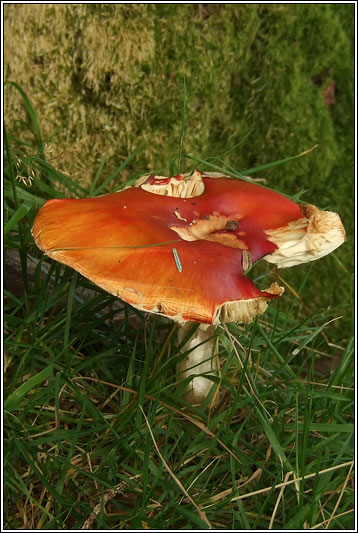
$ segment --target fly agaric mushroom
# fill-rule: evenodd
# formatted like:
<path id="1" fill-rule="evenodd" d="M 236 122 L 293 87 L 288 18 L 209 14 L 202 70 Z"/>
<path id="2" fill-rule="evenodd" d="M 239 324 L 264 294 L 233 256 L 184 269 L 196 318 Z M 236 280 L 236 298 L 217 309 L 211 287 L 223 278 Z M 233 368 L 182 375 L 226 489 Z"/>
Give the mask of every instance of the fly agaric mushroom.
<path id="1" fill-rule="evenodd" d="M 345 241 L 345 232 L 339 216 L 308 205 L 300 206 L 284 196 L 261 186 L 215 173 L 203 173 L 197 170 L 190 174 L 179 175 L 169 178 L 151 174 L 138 178 L 134 186 L 115 193 L 89 199 L 56 199 L 48 201 L 37 214 L 32 231 L 38 247 L 50 257 L 70 266 L 99 286 L 140 310 L 166 316 L 179 323 L 179 342 L 184 340 L 193 322 L 199 323 L 195 336 L 186 343 L 183 349 L 190 352 L 180 365 L 183 378 L 191 378 L 185 398 L 193 403 L 199 403 L 207 396 L 213 384 L 210 378 L 218 368 L 213 336 L 217 325 L 223 322 L 248 323 L 265 311 L 270 300 L 278 298 L 284 290 L 275 283 L 265 290 L 259 290 L 244 273 L 262 257 L 280 267 L 288 267 L 316 259 L 329 253 Z"/>

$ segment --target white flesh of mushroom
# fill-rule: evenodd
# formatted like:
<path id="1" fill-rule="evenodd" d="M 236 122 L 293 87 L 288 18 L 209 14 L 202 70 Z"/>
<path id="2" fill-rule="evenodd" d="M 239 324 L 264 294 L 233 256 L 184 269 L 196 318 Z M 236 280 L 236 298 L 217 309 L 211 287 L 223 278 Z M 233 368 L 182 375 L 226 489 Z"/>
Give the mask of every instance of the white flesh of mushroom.
<path id="1" fill-rule="evenodd" d="M 314 260 L 318 259 L 330 253 L 342 244 L 345 239 L 345 231 L 339 215 L 333 212 L 319 210 L 319 209 L 312 205 L 306 205 L 301 208 L 304 217 L 291 222 L 283 227 L 266 231 L 270 241 L 279 246 L 273 253 L 264 257 L 266 261 L 276 264 L 278 268 L 282 268 L 294 266 Z"/>
<path id="2" fill-rule="evenodd" d="M 204 324 L 200 324 L 195 333 L 182 347 L 182 352 L 189 352 L 183 360 L 179 363 L 177 368 L 180 380 L 192 377 L 186 388 L 185 395 L 185 400 L 192 404 L 201 404 L 209 394 L 213 386 L 213 381 L 210 376 L 218 376 L 219 366 L 217 352 L 216 340 L 214 336 L 217 327 Z M 193 325 L 193 322 L 187 322 L 179 327 L 178 336 L 178 342 L 181 343 L 188 334 Z"/>

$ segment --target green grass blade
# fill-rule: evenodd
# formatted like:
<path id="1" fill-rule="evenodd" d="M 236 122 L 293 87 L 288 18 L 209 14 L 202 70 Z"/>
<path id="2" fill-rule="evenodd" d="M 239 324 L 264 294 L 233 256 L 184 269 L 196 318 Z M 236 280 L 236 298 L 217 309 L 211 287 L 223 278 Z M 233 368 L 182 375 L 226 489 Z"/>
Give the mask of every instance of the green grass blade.
<path id="1" fill-rule="evenodd" d="M 38 208 L 42 207 L 46 201 L 45 199 L 35 195 L 24 189 L 18 186 L 16 186 L 14 191 L 7 189 L 4 190 L 4 197 L 13 201 L 15 193 L 17 200 L 23 200 L 24 202 L 32 204 Z"/>
<path id="2" fill-rule="evenodd" d="M 195 161 L 201 164 L 206 168 L 207 167 L 230 177 L 236 178 L 252 183 L 252 181 L 248 175 L 257 172 L 267 170 L 276 166 L 281 165 L 307 155 L 317 147 L 317 144 L 311 148 L 294 156 L 292 156 L 273 162 L 243 170 L 244 171 L 238 171 L 234 170 L 231 166 L 225 163 L 226 169 L 219 166 L 205 159 L 200 158 L 191 154 L 182 154 L 187 158 Z M 268 190 L 275 190 L 271 188 L 263 185 L 262 185 L 261 186 Z M 293 197 L 284 193 L 280 193 L 286 197 L 291 198 Z"/>
<path id="3" fill-rule="evenodd" d="M 5 411 L 11 412 L 19 409 L 19 405 L 24 396 L 29 392 L 37 387 L 41 383 L 46 380 L 50 377 L 53 371 L 53 365 L 49 365 L 41 371 L 36 374 L 30 378 L 24 383 L 17 388 L 5 401 L 4 406 Z"/>
<path id="4" fill-rule="evenodd" d="M 4 228 L 4 236 L 5 236 L 10 232 L 13 227 L 14 226 L 24 218 L 30 210 L 32 206 L 27 204 L 21 204 L 10 219 L 5 225 Z"/>
<path id="5" fill-rule="evenodd" d="M 25 483 L 21 478 L 14 468 L 14 466 L 8 463 L 5 466 L 11 469 L 14 477 L 10 482 L 16 484 L 16 490 L 21 490 L 26 496 L 33 504 L 33 505 L 37 507 L 51 520 L 55 517 L 44 507 L 40 503 L 38 500 L 34 498 L 28 489 Z"/>
<path id="6" fill-rule="evenodd" d="M 76 286 L 78 278 L 78 273 L 76 272 L 73 276 L 69 289 L 68 295 L 65 326 L 64 327 L 63 348 L 66 355 L 67 364 L 69 364 L 69 334 L 71 323 L 72 309 L 74 298 L 74 293 Z"/>
<path id="7" fill-rule="evenodd" d="M 230 154 L 245 142 L 254 130 L 254 128 L 251 128 L 245 136 L 237 143 L 227 150 L 217 156 L 213 157 L 213 161 L 218 161 L 223 164 L 223 158 Z M 210 158 L 206 159 L 209 160 Z M 232 170 L 234 170 L 233 167 Z"/>
<path id="8" fill-rule="evenodd" d="M 353 366 L 354 362 L 354 339 L 352 338 L 349 342 L 347 347 L 344 352 L 339 362 L 339 364 L 330 377 L 329 382 L 329 387 L 339 386 L 346 381 L 346 376 L 348 373 L 349 369 Z"/>
<path id="9" fill-rule="evenodd" d="M 257 323 L 258 328 L 270 349 L 275 355 L 285 370 L 292 379 L 296 381 L 297 377 L 295 373 L 290 367 L 278 350 L 271 341 L 267 335 L 264 329 L 261 325 L 260 323 Z M 300 388 L 304 389 L 303 384 Z"/>
<path id="10" fill-rule="evenodd" d="M 179 153 L 177 163 L 177 168 L 176 172 L 179 173 L 181 172 L 182 160 L 183 148 L 185 132 L 186 123 L 186 119 L 187 109 L 186 111 L 187 103 L 187 90 L 186 79 L 184 76 L 183 83 L 183 107 L 182 112 L 181 129 L 180 138 Z"/>
<path id="11" fill-rule="evenodd" d="M 94 178 L 90 186 L 89 192 L 89 196 L 92 197 L 96 188 L 97 183 L 102 174 L 104 167 L 106 163 L 107 155 L 107 153 L 106 153 L 101 160 L 100 164 L 97 170 Z"/>
<path id="12" fill-rule="evenodd" d="M 181 155 L 186 158 L 197 162 L 204 166 L 205 168 L 207 167 L 218 172 L 223 172 L 221 173 L 225 174 L 225 171 L 219 166 L 213 163 L 212 163 L 206 159 L 203 159 L 199 157 L 193 155 L 191 154 L 185 153 Z M 239 177 L 239 178 L 244 180 L 249 181 L 243 174 L 239 173 L 234 177 Z"/>
<path id="13" fill-rule="evenodd" d="M 183 505 L 177 505 L 176 507 L 176 511 L 187 519 L 189 528 L 187 529 L 198 530 L 202 529 L 207 531 L 208 526 L 206 522 L 199 517 L 198 515 L 182 506 Z"/>
<path id="14" fill-rule="evenodd" d="M 4 85 L 5 89 L 9 85 L 14 87 L 20 94 L 22 98 L 27 112 L 31 121 L 33 128 L 33 132 L 40 152 L 44 156 L 44 144 L 42 138 L 39 122 L 37 116 L 37 114 L 30 101 L 24 90 L 15 82 L 11 81 L 7 81 Z"/>
<path id="15" fill-rule="evenodd" d="M 254 406 L 261 421 L 263 430 L 275 453 L 279 459 L 285 471 L 292 471 L 293 468 L 288 459 L 278 439 L 276 434 L 267 418 L 267 416 L 260 406 L 256 402 Z M 247 396 L 250 397 L 250 395 Z"/>
<path id="16" fill-rule="evenodd" d="M 76 182 L 58 170 L 41 158 L 34 156 L 33 160 L 36 164 L 37 168 L 46 174 L 49 185 L 44 184 L 41 180 L 36 180 L 41 190 L 41 186 L 45 188 L 43 189 L 51 196 L 59 194 L 59 193 L 54 187 L 54 183 L 58 182 L 65 186 L 69 191 L 73 193 L 77 196 L 83 196 L 87 195 L 87 190 L 77 182 Z"/>
<path id="17" fill-rule="evenodd" d="M 142 144 L 135 150 L 133 152 L 108 178 L 103 181 L 103 183 L 96 188 L 93 193 L 95 197 L 96 196 L 112 182 L 129 164 L 136 156 L 144 150 L 144 145 Z"/>
<path id="18" fill-rule="evenodd" d="M 27 451 L 25 446 L 23 444 L 18 438 L 13 436 L 14 442 L 17 447 L 25 460 L 29 465 L 32 470 L 36 476 L 47 489 L 55 498 L 58 504 L 64 505 L 66 504 L 65 500 L 45 477 L 42 473 L 38 466 L 36 465 L 35 461 Z"/>
<path id="19" fill-rule="evenodd" d="M 255 172 L 263 171 L 286 163 L 297 159 L 308 154 L 318 147 L 318 145 L 314 145 L 314 146 L 296 155 L 292 156 L 279 160 L 269 163 L 246 169 L 242 171 L 242 174 L 247 175 L 251 174 Z"/>

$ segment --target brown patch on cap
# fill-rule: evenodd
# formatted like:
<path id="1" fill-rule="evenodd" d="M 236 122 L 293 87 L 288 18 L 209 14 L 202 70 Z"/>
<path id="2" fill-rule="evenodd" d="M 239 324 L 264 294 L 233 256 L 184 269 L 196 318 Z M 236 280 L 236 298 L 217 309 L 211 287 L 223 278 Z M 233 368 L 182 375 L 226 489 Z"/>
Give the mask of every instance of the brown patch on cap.
<path id="1" fill-rule="evenodd" d="M 240 224 L 236 221 L 234 220 L 230 220 L 226 222 L 225 229 L 229 231 L 233 231 L 237 229 L 239 225 Z"/>
<path id="2" fill-rule="evenodd" d="M 192 223 L 187 226 L 173 226 L 169 227 L 174 231 L 184 240 L 188 241 L 205 240 L 222 244 L 229 247 L 247 250 L 248 248 L 247 244 L 233 233 L 226 233 L 226 231 L 234 231 L 239 226 L 238 219 L 242 218 L 241 214 L 229 218 L 223 215 L 215 215 L 206 215 L 201 219 L 197 220 L 196 223 Z"/>

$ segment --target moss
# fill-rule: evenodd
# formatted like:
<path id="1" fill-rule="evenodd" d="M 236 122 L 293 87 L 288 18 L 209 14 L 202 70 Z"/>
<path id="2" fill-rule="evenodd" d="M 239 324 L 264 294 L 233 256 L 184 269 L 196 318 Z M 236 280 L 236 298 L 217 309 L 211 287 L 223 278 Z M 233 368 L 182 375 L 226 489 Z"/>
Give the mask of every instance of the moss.
<path id="1" fill-rule="evenodd" d="M 183 76 L 188 80 L 188 120 L 185 147 L 199 154 L 215 155 L 240 139 L 252 127 L 256 128 L 244 153 L 232 155 L 232 162 L 239 167 L 249 167 L 265 160 L 272 160 L 307 147 L 313 143 L 319 142 L 323 164 L 317 162 L 317 157 L 301 160 L 297 172 L 307 179 L 318 163 L 325 179 L 338 153 L 330 113 L 324 106 L 320 89 L 312 85 L 311 76 L 328 67 L 333 77 L 337 47 L 344 43 L 345 32 L 339 28 L 340 19 L 329 5 L 209 5 L 179 4 L 95 5 L 7 5 L 5 11 L 6 77 L 25 87 L 39 114 L 45 137 L 51 137 L 59 125 L 62 129 L 54 142 L 62 154 L 64 148 L 75 148 L 76 157 L 68 157 L 67 170 L 85 182 L 91 180 L 99 157 L 108 149 L 112 166 L 144 140 L 148 145 L 141 163 L 147 167 L 167 167 L 170 156 L 178 150 L 181 122 Z M 8 121 L 12 122 L 21 109 L 17 96 L 9 94 L 6 99 Z M 85 161 L 88 172 L 84 177 L 81 161 Z"/>

